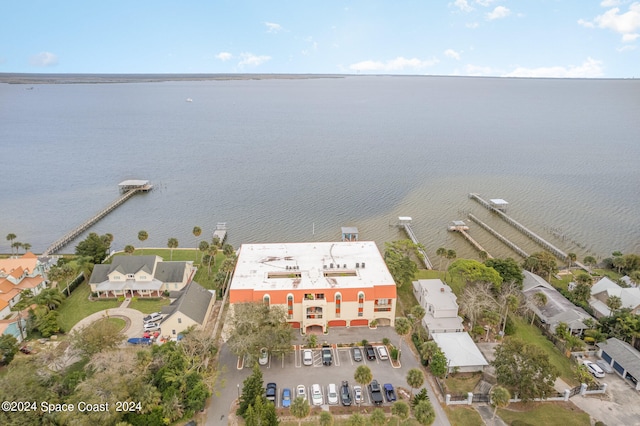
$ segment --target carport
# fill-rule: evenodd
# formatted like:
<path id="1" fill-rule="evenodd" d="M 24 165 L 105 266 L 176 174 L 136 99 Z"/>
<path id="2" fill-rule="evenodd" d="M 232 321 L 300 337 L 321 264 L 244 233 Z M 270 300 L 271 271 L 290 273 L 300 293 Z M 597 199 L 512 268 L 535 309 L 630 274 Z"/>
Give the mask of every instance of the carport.
<path id="1" fill-rule="evenodd" d="M 640 377 L 640 353 L 629 344 L 616 338 L 610 338 L 605 342 L 596 344 L 600 349 L 598 354 L 603 360 L 611 365 L 616 372 L 623 378 L 629 381 L 636 390 L 640 390 L 640 383 L 637 382 Z"/>

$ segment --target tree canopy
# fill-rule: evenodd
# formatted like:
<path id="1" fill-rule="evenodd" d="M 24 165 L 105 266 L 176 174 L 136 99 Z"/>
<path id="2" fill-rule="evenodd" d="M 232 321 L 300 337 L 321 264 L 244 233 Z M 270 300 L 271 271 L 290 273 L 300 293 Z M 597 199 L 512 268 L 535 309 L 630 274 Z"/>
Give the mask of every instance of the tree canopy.
<path id="1" fill-rule="evenodd" d="M 413 260 L 416 256 L 419 245 L 414 244 L 410 239 L 396 241 L 385 243 L 384 260 L 397 286 L 410 285 L 417 271 L 417 265 Z"/>
<path id="2" fill-rule="evenodd" d="M 76 247 L 75 254 L 79 256 L 87 256 L 91 258 L 94 264 L 101 264 L 108 255 L 108 254 L 113 237 L 111 234 L 99 235 L 93 232 L 88 235 L 86 239 L 80 242 Z"/>
<path id="3" fill-rule="evenodd" d="M 551 363 L 547 354 L 540 348 L 534 344 L 527 343 L 519 339 L 509 338 L 496 348 L 495 359 L 492 363 L 496 370 L 496 375 L 498 383 L 510 390 L 525 402 L 537 398 L 544 398 L 553 392 L 554 381 L 559 375 L 558 371 Z"/>
<path id="4" fill-rule="evenodd" d="M 494 289 L 498 291 L 503 280 L 498 271 L 475 260 L 467 259 L 458 259 L 452 263 L 448 270 L 452 277 L 457 276 L 461 278 L 467 285 L 471 284 L 486 283 L 491 284 Z"/>
<path id="5" fill-rule="evenodd" d="M 493 259 L 487 259 L 484 263 L 485 265 L 494 269 L 499 273 L 502 278 L 503 283 L 513 283 L 517 284 L 518 288 L 522 289 L 524 277 L 521 266 L 512 258 L 500 259 L 495 258 Z"/>

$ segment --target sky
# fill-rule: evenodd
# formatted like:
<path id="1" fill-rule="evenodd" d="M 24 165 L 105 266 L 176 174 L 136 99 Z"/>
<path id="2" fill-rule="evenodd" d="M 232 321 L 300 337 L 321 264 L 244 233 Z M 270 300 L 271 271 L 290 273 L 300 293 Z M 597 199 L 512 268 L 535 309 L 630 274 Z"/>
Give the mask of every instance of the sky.
<path id="1" fill-rule="evenodd" d="M 448 75 L 583 78 L 640 78 L 640 1 L 626 0 L 238 0 L 79 0 L 3 0 L 0 4 L 0 73 L 270 73 Z"/>

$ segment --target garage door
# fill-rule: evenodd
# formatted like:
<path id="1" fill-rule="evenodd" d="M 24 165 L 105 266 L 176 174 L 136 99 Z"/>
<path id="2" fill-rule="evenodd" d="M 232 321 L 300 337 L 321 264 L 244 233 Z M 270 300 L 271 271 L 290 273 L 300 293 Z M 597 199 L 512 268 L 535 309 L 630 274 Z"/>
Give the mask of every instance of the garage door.
<path id="1" fill-rule="evenodd" d="M 612 358 L 604 351 L 602 353 L 602 357 L 608 364 L 612 364 L 611 363 Z"/>
<path id="2" fill-rule="evenodd" d="M 624 373 L 624 368 L 619 364 L 615 361 L 614 360 L 613 368 L 621 375 L 625 374 Z"/>
<path id="3" fill-rule="evenodd" d="M 334 321 L 329 321 L 329 324 L 327 324 L 331 327 L 345 327 L 346 325 L 346 320 L 332 320 Z"/>
<path id="4" fill-rule="evenodd" d="M 352 326 L 368 326 L 368 320 L 366 319 L 358 319 L 356 320 L 352 320 L 350 324 Z"/>

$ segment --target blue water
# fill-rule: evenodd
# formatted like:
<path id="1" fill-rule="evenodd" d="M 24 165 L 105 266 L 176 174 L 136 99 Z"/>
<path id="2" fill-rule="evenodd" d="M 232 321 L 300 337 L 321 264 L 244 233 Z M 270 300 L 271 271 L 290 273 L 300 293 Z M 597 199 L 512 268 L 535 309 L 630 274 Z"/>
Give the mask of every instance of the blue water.
<path id="1" fill-rule="evenodd" d="M 530 252 L 541 249 L 466 197 L 476 191 L 486 198 L 503 198 L 510 202 L 509 214 L 566 251 L 605 257 L 615 250 L 640 253 L 640 140 L 640 83 L 636 80 L 569 80 L 442 77 L 357 77 L 344 78 L 243 80 L 112 84 L 43 84 L 26 91 L 27 86 L 0 84 L 0 145 L 3 162 L 2 208 L 0 212 L 0 235 L 14 233 L 38 252 L 107 205 L 117 196 L 117 184 L 126 178 L 149 179 L 156 187 L 148 194 L 135 196 L 90 230 L 113 233 L 116 250 L 127 244 L 140 245 L 136 233 L 144 228 L 150 235 L 144 246 L 166 246 L 168 237 L 178 238 L 181 247 L 194 247 L 193 226 L 200 226 L 208 236 L 218 222 L 228 222 L 230 243 L 326 240 L 340 239 L 340 226 L 358 226 L 361 238 L 383 243 L 403 236 L 393 225 L 399 216 L 413 216 L 415 231 L 431 256 L 439 246 L 456 249 L 459 256 L 474 257 L 474 250 L 458 236 L 446 232 L 447 224 L 472 212 Z M 494 256 L 516 256 L 511 251 L 472 223 L 470 232 Z M 0 252 L 10 252 L 8 242 L 0 238 Z M 73 252 L 74 243 L 62 251 Z"/>

